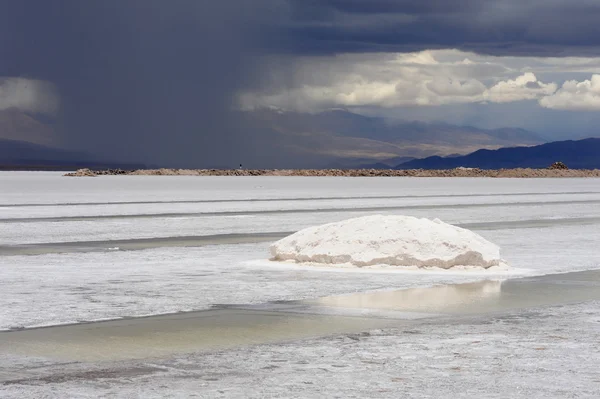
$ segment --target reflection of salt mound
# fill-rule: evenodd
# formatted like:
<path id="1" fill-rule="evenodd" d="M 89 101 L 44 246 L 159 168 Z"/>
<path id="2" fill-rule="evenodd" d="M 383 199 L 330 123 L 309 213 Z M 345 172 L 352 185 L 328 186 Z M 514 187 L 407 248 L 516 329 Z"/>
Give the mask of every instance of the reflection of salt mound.
<path id="1" fill-rule="evenodd" d="M 436 267 L 446 269 L 458 266 L 473 266 L 487 268 L 501 264 L 498 246 L 486 240 L 474 232 L 445 223 L 437 219 L 433 220 L 404 216 L 377 215 L 357 218 L 304 229 L 275 243 L 271 247 L 272 260 L 321 263 L 326 264 L 349 264 L 360 267 L 382 264 L 396 266 Z"/>
<path id="2" fill-rule="evenodd" d="M 393 291 L 383 291 L 369 292 L 347 295 L 343 295 L 320 298 L 315 301 L 318 305 L 352 308 L 384 309 L 389 310 L 428 311 L 440 311 L 452 308 L 458 308 L 464 311 L 466 307 L 476 303 L 480 304 L 494 302 L 500 297 L 502 283 L 498 281 L 483 281 L 481 282 L 408 289 Z"/>

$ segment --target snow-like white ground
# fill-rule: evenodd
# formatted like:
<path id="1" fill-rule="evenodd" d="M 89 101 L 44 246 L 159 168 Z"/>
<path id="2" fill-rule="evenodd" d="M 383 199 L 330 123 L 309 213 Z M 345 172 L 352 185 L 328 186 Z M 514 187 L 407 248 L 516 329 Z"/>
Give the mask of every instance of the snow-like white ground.
<path id="1" fill-rule="evenodd" d="M 529 274 L 543 274 L 600 267 L 600 188 L 598 179 L 471 179 L 399 178 L 171 177 L 147 176 L 83 178 L 65 178 L 59 173 L 1 172 L 0 180 L 0 329 L 204 309 L 214 304 L 233 303 L 257 303 L 274 300 L 310 298 L 375 289 L 389 289 Z M 161 237 L 179 237 L 237 233 L 290 232 L 314 225 L 375 213 L 408 215 L 440 219 L 453 224 L 474 224 L 471 229 L 502 248 L 502 256 L 515 270 L 513 274 L 435 273 L 354 272 L 335 270 L 312 270 L 296 266 L 277 266 L 267 261 L 269 243 L 222 245 L 191 248 L 160 247 L 137 251 L 114 251 L 110 240 Z M 22 244 L 75 242 L 104 240 L 105 251 L 97 252 L 7 256 L 2 255 L 3 247 Z M 139 217 L 68 219 L 69 216 L 123 215 L 146 215 Z M 214 212 L 237 212 L 230 216 Z M 105 205 L 110 202 L 129 202 L 124 204 Z M 84 202 L 88 205 L 59 205 Z M 10 218 L 31 219 L 13 222 Z M 188 215 L 197 212 L 210 215 Z M 317 209 L 338 209 L 325 212 Z"/>
<path id="2" fill-rule="evenodd" d="M 137 398 L 179 398 L 196 397 L 219 398 L 351 398 L 525 398 L 529 399 L 570 398 L 596 398 L 600 389 L 598 362 L 600 353 L 600 302 L 588 303 L 523 310 L 497 315 L 434 320 L 398 329 L 375 330 L 358 334 L 346 334 L 279 344 L 261 345 L 233 350 L 177 356 L 163 359 L 107 363 L 52 364 L 43 359 L 0 358 L 0 369 L 13 370 L 33 364 L 42 378 L 0 385 L 0 398 L 91 398 L 102 397 Z"/>

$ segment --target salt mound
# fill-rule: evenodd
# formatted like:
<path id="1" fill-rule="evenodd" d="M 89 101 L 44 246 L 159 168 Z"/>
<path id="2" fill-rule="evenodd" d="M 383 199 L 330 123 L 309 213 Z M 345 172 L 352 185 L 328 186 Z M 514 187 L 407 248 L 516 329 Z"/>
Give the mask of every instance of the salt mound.
<path id="1" fill-rule="evenodd" d="M 283 261 L 308 262 L 326 264 L 348 264 L 360 267 L 378 265 L 433 267 L 447 269 L 457 266 L 470 266 L 488 268 L 502 264 L 498 247 L 474 232 L 445 223 L 438 219 L 432 220 L 407 216 L 376 215 L 350 219 L 344 221 L 307 228 L 289 236 L 271 245 L 272 260 Z"/>

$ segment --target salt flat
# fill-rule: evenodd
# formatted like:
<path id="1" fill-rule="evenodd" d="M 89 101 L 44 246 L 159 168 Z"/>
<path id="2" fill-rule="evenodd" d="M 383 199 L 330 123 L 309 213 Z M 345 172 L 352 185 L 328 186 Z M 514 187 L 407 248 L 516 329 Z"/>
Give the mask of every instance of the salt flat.
<path id="1" fill-rule="evenodd" d="M 210 309 L 215 305 L 257 306 L 280 301 L 318 301 L 322 298 L 371 291 L 376 292 L 487 280 L 494 284 L 509 279 L 600 268 L 600 179 L 346 178 L 112 176 L 93 178 L 66 178 L 55 172 L 0 172 L 0 328 L 4 330 Z M 65 392 L 78 397 L 113 396 L 176 397 L 200 390 L 208 396 L 240 397 L 246 388 L 249 397 L 280 396 L 330 396 L 333 392 L 388 398 L 400 385 L 409 398 L 452 389 L 449 381 L 459 381 L 454 396 L 478 393 L 472 381 L 483 378 L 481 388 L 493 393 L 494 381 L 509 385 L 513 397 L 563 397 L 568 393 L 587 396 L 598 387 L 597 377 L 589 373 L 594 364 L 592 343 L 598 333 L 597 303 L 587 303 L 511 311 L 511 316 L 481 316 L 473 321 L 446 319 L 418 329 L 419 334 L 387 329 L 352 336 L 336 332 L 335 336 L 195 355 L 107 365 L 115 374 L 93 374 L 104 366 L 93 362 L 63 366 L 48 358 L 5 356 L 4 370 L 47 367 L 56 372 L 104 376 L 99 379 L 83 377 L 0 386 L 1 397 L 53 397 Z M 268 262 L 268 245 L 276 238 L 312 225 L 371 214 L 398 214 L 439 219 L 471 229 L 501 247 L 501 255 L 514 268 L 507 272 L 352 270 Z M 567 388 L 555 376 L 557 364 L 564 360 L 570 365 L 568 376 L 577 383 Z M 344 386 L 357 381 L 363 372 L 367 379 L 348 392 Z M 536 381 L 549 380 L 543 390 Z"/>

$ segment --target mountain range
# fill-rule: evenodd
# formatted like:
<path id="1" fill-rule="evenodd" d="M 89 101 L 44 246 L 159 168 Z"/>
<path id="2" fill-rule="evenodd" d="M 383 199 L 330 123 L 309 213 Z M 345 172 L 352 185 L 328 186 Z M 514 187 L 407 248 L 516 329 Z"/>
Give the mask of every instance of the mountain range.
<path id="1" fill-rule="evenodd" d="M 494 149 L 510 146 L 529 146 L 544 143 L 545 139 L 532 132 L 517 128 L 487 129 L 438 123 L 391 121 L 384 118 L 360 115 L 341 109 L 334 109 L 319 113 L 300 113 L 271 108 L 250 111 L 238 111 L 236 117 L 252 139 L 255 147 L 264 153 L 280 153 L 270 159 L 262 158 L 260 153 L 255 154 L 256 164 L 243 166 L 256 167 L 262 159 L 261 167 L 323 168 L 328 167 L 346 168 L 365 167 L 391 167 L 413 159 L 434 156 L 463 155 L 481 148 Z M 36 115 L 32 115 L 13 109 L 0 111 L 0 164 L 4 169 L 19 168 L 69 169 L 76 165 L 132 165 L 129 160 L 107 161 L 93 152 L 73 151 L 58 148 L 54 123 Z M 201 164 L 189 167 L 215 167 Z M 262 149 L 261 144 L 268 143 L 268 147 Z M 250 156 L 254 150 L 249 148 Z M 167 167 L 172 165 L 157 165 Z"/>
<path id="2" fill-rule="evenodd" d="M 398 165 L 395 169 L 450 169 L 458 167 L 470 167 L 484 169 L 519 168 L 545 168 L 556 162 L 562 162 L 572 169 L 600 169 L 600 138 L 588 138 L 580 140 L 557 141 L 536 146 L 504 148 L 493 150 L 482 149 L 464 156 L 441 157 L 435 156 L 407 161 Z"/>
<path id="3" fill-rule="evenodd" d="M 280 143 L 286 150 L 298 155 L 320 159 L 324 165 L 342 167 L 354 167 L 376 163 L 392 166 L 407 160 L 435 155 L 445 156 L 455 154 L 466 154 L 481 148 L 494 149 L 509 146 L 541 144 L 547 140 L 535 133 L 519 128 L 483 129 L 467 126 L 459 126 L 442 123 L 395 121 L 379 117 L 366 116 L 353 113 L 346 110 L 336 109 L 314 114 L 286 111 L 275 109 L 262 109 L 249 112 L 240 112 L 240 118 L 252 133 L 258 132 L 269 139 Z"/>
<path id="4" fill-rule="evenodd" d="M 144 164 L 136 164 L 124 162 L 112 162 L 103 160 L 87 153 L 65 150 L 28 142 L 15 140 L 0 139 L 0 170 L 71 170 L 84 167 L 96 169 L 118 168 L 127 169 L 138 169 L 145 168 Z"/>

